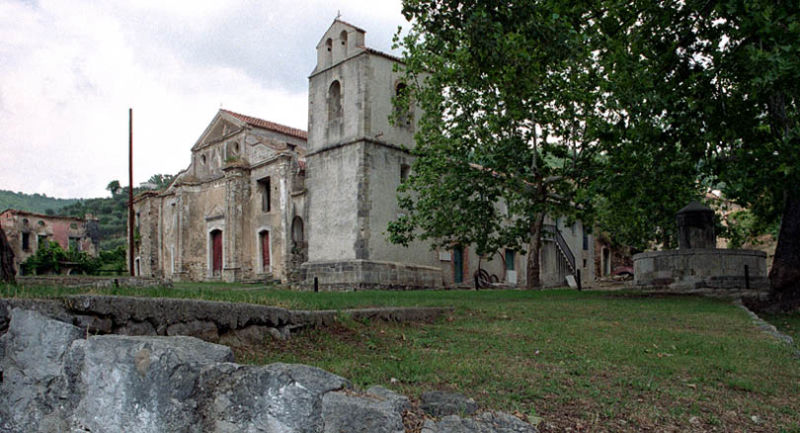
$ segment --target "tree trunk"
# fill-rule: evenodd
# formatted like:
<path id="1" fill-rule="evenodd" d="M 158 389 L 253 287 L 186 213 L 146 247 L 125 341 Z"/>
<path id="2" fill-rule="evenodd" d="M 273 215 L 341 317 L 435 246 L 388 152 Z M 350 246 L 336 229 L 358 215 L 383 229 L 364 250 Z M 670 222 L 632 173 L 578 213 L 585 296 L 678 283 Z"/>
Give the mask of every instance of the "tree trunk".
<path id="1" fill-rule="evenodd" d="M 540 257 L 542 230 L 544 219 L 544 213 L 539 213 L 530 228 L 530 236 L 527 260 L 527 276 L 526 289 L 541 289 L 542 287 L 540 276 Z"/>
<path id="2" fill-rule="evenodd" d="M 800 304 L 800 192 L 790 191 L 787 195 L 782 218 L 778 241 L 772 266 L 769 275 L 772 290 L 771 294 L 772 299 L 777 302 L 782 309 L 790 309 Z"/>
<path id="3" fill-rule="evenodd" d="M 14 253 L 5 235 L 4 231 L 0 228 L 0 283 L 9 283 L 13 284 L 15 282 Z"/>

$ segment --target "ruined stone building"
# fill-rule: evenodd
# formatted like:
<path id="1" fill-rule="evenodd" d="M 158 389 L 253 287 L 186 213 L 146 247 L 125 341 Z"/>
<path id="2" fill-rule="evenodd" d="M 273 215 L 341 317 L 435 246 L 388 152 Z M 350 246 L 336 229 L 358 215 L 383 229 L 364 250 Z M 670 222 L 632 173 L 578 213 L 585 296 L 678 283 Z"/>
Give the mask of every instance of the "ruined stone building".
<path id="1" fill-rule="evenodd" d="M 317 44 L 317 64 L 309 78 L 309 133 L 227 110 L 220 110 L 194 145 L 190 164 L 165 191 L 144 193 L 135 199 L 136 233 L 134 252 L 136 274 L 179 280 L 259 281 L 276 280 L 310 287 L 315 279 L 325 289 L 437 287 L 472 283 L 472 274 L 477 268 L 478 258 L 469 246 L 455 246 L 451 250 L 432 251 L 426 243 L 416 242 L 407 247 L 391 244 L 386 237 L 387 224 L 399 215 L 395 190 L 409 173 L 413 158 L 407 149 L 414 147 L 413 134 L 418 116 L 411 107 L 394 125 L 388 120 L 394 109 L 391 99 L 405 86 L 395 67 L 401 60 L 365 46 L 365 30 L 336 19 Z M 594 249 L 592 237 L 579 222 L 565 227 L 562 221 L 549 221 L 555 234 L 546 238 L 542 252 L 542 281 L 548 285 L 562 285 L 565 276 L 581 269 L 584 281 L 594 278 Z M 525 256 L 509 249 L 491 261 L 481 260 L 481 266 L 500 281 L 513 285 L 525 285 Z"/>
<path id="2" fill-rule="evenodd" d="M 12 209 L 8 209 L 0 213 L 0 227 L 5 233 L 14 253 L 14 266 L 17 272 L 20 272 L 20 264 L 35 253 L 46 242 L 56 241 L 63 250 L 73 249 L 86 252 L 92 256 L 97 256 L 99 240 L 99 229 L 97 220 L 88 214 L 85 219 L 59 216 L 52 216 Z"/>

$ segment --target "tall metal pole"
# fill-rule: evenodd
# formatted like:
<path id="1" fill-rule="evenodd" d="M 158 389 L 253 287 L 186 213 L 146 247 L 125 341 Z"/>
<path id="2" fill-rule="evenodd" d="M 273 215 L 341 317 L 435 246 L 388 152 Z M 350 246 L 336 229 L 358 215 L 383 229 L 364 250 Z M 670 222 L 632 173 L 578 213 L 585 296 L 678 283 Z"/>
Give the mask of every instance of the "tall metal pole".
<path id="1" fill-rule="evenodd" d="M 129 180 L 128 203 L 128 223 L 129 231 L 128 235 L 129 253 L 129 258 L 128 263 L 131 277 L 135 275 L 134 262 L 134 222 L 133 199 L 133 136 L 132 123 L 133 121 L 132 108 L 129 108 Z"/>

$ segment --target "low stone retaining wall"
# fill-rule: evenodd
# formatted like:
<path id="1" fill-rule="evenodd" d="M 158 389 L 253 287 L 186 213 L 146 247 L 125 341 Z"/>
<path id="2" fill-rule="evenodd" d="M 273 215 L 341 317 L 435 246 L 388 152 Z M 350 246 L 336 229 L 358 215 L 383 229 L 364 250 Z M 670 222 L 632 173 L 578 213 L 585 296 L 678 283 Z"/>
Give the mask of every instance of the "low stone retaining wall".
<path id="1" fill-rule="evenodd" d="M 307 290 L 313 290 L 315 277 L 317 278 L 319 289 L 327 291 L 346 291 L 376 289 L 412 290 L 437 288 L 442 287 L 441 269 L 435 267 L 392 262 L 365 260 L 355 260 L 312 262 L 303 263 L 300 270 L 301 288 Z"/>
<path id="2" fill-rule="evenodd" d="M 752 250 L 704 249 L 687 249 L 683 250 L 657 251 L 634 254 L 634 287 L 648 290 L 663 291 L 678 293 L 698 293 L 734 296 L 749 295 L 758 295 L 769 290 L 769 283 L 767 279 L 766 256 L 764 252 Z M 745 265 L 749 277 L 745 279 Z"/>
<path id="3" fill-rule="evenodd" d="M 143 277 L 120 276 L 114 277 L 80 276 L 70 275 L 68 276 L 24 276 L 16 278 L 17 284 L 23 287 L 34 287 L 38 286 L 72 288 L 101 288 L 124 287 L 172 287 L 171 281 L 153 278 Z"/>
<path id="4" fill-rule="evenodd" d="M 220 342 L 228 344 L 247 344 L 256 343 L 266 338 L 288 338 L 292 332 L 309 327 L 323 327 L 335 323 L 342 313 L 356 320 L 379 320 L 400 322 L 421 321 L 433 321 L 453 308 L 378 308 L 343 310 L 295 311 L 269 306 L 184 299 L 81 295 L 75 295 L 53 300 L 21 299 L 0 299 L 0 335 L 7 328 L 9 315 L 12 308 L 22 308 L 36 311 L 47 316 L 79 327 L 90 334 L 153 335 L 172 336 L 179 335 L 192 336 L 211 342 Z"/>

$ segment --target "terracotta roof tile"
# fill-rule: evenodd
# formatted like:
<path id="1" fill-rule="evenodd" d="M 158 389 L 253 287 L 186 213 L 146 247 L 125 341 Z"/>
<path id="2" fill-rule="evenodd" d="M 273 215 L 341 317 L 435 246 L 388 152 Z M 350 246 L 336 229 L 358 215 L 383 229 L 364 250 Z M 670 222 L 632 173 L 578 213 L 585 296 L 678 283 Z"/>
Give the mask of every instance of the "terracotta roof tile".
<path id="1" fill-rule="evenodd" d="M 303 130 L 279 124 L 258 118 L 230 111 L 231 110 L 221 109 L 220 111 L 224 112 L 250 125 L 261 128 L 270 130 L 288 135 L 307 140 L 308 136 L 307 132 Z"/>

